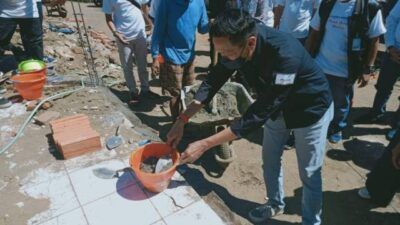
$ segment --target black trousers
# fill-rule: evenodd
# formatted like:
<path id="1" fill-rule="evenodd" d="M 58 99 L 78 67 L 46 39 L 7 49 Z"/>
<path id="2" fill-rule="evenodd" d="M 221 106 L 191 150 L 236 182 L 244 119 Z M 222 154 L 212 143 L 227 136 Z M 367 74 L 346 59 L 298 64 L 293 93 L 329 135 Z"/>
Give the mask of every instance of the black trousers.
<path id="1" fill-rule="evenodd" d="M 43 60 L 43 33 L 42 26 L 40 18 L 0 18 L 0 51 L 8 48 L 11 39 L 18 25 L 20 27 L 20 31 L 22 42 L 28 58 Z"/>
<path id="2" fill-rule="evenodd" d="M 394 196 L 400 187 L 400 170 L 398 170 L 393 166 L 392 159 L 392 150 L 396 145 L 400 143 L 400 132 L 391 142 L 386 149 L 384 153 L 378 161 L 373 169 L 367 176 L 366 186 L 373 202 L 381 206 L 387 206 L 391 201 Z"/>

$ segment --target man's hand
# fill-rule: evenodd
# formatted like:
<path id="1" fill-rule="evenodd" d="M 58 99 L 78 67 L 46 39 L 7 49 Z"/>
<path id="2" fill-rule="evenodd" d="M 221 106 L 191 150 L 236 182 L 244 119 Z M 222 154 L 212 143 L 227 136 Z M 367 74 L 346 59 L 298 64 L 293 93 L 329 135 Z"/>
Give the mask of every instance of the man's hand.
<path id="1" fill-rule="evenodd" d="M 395 168 L 400 170 L 400 144 L 396 144 L 398 145 L 392 150 L 392 161 L 393 165 Z"/>
<path id="2" fill-rule="evenodd" d="M 359 86 L 357 87 L 361 88 L 365 87 L 374 75 L 372 74 L 364 74 L 358 79 L 357 84 L 359 84 Z"/>
<path id="3" fill-rule="evenodd" d="M 177 146 L 182 138 L 184 129 L 184 123 L 179 118 L 174 124 L 170 130 L 167 135 L 167 144 L 173 148 L 176 149 Z"/>
<path id="4" fill-rule="evenodd" d="M 152 68 L 151 66 L 152 74 L 157 75 L 159 75 L 160 71 L 160 64 L 158 60 L 158 58 L 154 58 L 153 61 Z"/>
<path id="5" fill-rule="evenodd" d="M 391 46 L 388 50 L 389 55 L 392 60 L 397 63 L 400 64 L 400 49 L 397 48 L 393 46 Z"/>
<path id="6" fill-rule="evenodd" d="M 118 32 L 114 32 L 114 36 L 121 42 L 124 44 L 129 44 L 129 42 L 127 41 L 123 35 L 124 34 L 122 34 Z"/>
<path id="7" fill-rule="evenodd" d="M 367 86 L 367 85 L 371 79 L 375 78 L 376 74 L 374 69 L 373 66 L 369 66 L 364 69 L 363 74 L 358 80 L 359 88 L 363 88 L 363 87 Z"/>
<path id="8" fill-rule="evenodd" d="M 202 154 L 210 148 L 208 146 L 206 142 L 203 138 L 203 140 L 197 141 L 189 145 L 185 151 L 181 154 L 180 164 L 192 163 L 193 162 L 197 160 Z"/>

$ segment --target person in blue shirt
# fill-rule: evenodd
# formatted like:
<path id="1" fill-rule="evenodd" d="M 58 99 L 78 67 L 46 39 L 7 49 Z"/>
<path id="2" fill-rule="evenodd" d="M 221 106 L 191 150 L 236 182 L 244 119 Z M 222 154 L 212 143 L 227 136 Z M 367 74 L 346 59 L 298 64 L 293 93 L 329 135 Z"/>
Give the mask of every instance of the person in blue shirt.
<path id="1" fill-rule="evenodd" d="M 184 87 L 192 85 L 194 80 L 194 67 L 193 63 L 195 56 L 195 44 L 196 30 L 202 34 L 207 33 L 209 24 L 204 0 L 170 0 L 166 1 L 161 1 L 160 5 L 158 6 L 152 38 L 151 53 L 153 59 L 152 72 L 160 75 L 160 81 L 163 93 L 166 91 L 171 95 L 170 106 L 172 119 L 175 120 L 182 108 L 179 97 Z M 164 63 L 159 62 L 159 55 L 162 56 Z"/>

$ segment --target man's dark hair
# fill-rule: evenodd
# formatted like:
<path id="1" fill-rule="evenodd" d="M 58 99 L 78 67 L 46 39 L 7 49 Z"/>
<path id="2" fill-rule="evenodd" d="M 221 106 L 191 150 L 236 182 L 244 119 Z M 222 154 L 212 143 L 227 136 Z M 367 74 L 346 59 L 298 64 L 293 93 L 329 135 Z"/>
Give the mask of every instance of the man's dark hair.
<path id="1" fill-rule="evenodd" d="M 256 20 L 254 19 L 245 11 L 237 9 L 227 9 L 218 15 L 214 21 L 211 25 L 210 30 L 210 35 L 213 37 L 227 37 L 233 45 L 241 45 L 245 42 L 247 38 L 251 36 L 256 35 Z"/>

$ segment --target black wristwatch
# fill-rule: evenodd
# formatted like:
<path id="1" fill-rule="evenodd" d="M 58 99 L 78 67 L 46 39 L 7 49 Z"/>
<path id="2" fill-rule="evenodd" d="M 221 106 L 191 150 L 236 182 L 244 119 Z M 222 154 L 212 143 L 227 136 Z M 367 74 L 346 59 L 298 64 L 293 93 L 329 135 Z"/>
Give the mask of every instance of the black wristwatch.
<path id="1" fill-rule="evenodd" d="M 363 70 L 363 74 L 370 74 L 374 72 L 374 66 L 373 65 L 371 66 L 365 66 Z"/>

